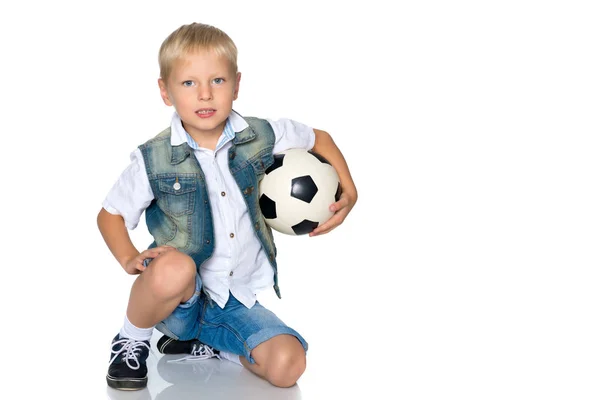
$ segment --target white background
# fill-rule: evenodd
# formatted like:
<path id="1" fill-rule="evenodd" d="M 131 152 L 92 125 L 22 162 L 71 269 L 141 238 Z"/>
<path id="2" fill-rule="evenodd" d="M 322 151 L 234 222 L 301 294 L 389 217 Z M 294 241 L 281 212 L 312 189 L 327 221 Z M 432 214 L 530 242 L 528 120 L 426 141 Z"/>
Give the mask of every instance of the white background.
<path id="1" fill-rule="evenodd" d="M 283 300 L 265 292 L 260 300 L 309 340 L 308 370 L 298 383 L 304 399 L 363 397 L 410 399 L 596 399 L 600 396 L 599 203 L 600 14 L 594 1 L 492 1 L 242 2 L 197 0 L 153 2 L 4 2 L 0 8 L 1 134 L 2 209 L 0 298 L 3 377 L 0 381 L 0 397 L 7 398 L 104 398 L 109 342 L 121 325 L 133 277 L 127 276 L 113 259 L 95 225 L 102 200 L 127 163 L 135 147 L 167 126 L 172 110 L 162 103 L 157 86 L 157 51 L 163 39 L 180 25 L 196 21 L 215 25 L 227 32 L 237 44 L 242 75 L 240 96 L 233 107 L 244 115 L 274 118 L 287 117 L 330 132 L 348 161 L 359 192 L 359 201 L 344 224 L 332 233 L 318 238 L 277 236 Z M 140 249 L 151 241 L 143 223 L 130 235 Z"/>

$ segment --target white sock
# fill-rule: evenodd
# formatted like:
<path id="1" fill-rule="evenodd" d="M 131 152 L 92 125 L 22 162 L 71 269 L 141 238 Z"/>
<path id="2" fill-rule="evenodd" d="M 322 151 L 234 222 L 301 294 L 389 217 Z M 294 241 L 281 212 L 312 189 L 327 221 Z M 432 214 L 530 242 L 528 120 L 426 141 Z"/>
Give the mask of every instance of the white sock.
<path id="1" fill-rule="evenodd" d="M 219 354 L 220 357 L 235 363 L 241 366 L 243 366 L 242 365 L 239 358 L 241 357 L 235 354 L 223 351 L 220 351 Z"/>
<path id="2" fill-rule="evenodd" d="M 120 331 L 120 337 L 125 338 L 129 338 L 141 341 L 149 340 L 151 339 L 154 327 L 146 328 L 139 328 L 133 325 L 125 315 L 124 324 Z"/>

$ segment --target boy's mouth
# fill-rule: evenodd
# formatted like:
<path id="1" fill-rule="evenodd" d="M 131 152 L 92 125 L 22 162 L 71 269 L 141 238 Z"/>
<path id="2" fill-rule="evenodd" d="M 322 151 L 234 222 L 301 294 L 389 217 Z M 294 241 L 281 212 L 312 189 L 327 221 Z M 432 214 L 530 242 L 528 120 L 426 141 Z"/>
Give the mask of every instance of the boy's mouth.
<path id="1" fill-rule="evenodd" d="M 199 117 L 204 118 L 212 116 L 217 111 L 214 109 L 208 108 L 204 108 L 202 109 L 196 110 L 195 112 Z"/>
<path id="2" fill-rule="evenodd" d="M 206 109 L 201 109 L 194 111 L 198 114 L 208 114 L 216 111 L 215 109 L 205 108 Z"/>

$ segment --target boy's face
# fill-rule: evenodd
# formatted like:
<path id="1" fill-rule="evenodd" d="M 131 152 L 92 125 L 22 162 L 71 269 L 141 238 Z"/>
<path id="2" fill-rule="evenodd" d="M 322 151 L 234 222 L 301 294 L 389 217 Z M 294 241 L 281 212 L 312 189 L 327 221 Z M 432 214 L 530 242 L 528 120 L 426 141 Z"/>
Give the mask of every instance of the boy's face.
<path id="1" fill-rule="evenodd" d="M 216 55 L 212 50 L 201 50 L 188 54 L 174 64 L 171 72 L 166 81 L 159 79 L 160 94 L 167 106 L 174 106 L 182 121 L 184 127 L 191 136 L 198 139 L 204 138 L 211 139 L 219 137 L 224 128 L 225 122 L 232 109 L 232 103 L 237 98 L 241 73 L 235 74 L 226 58 Z"/>

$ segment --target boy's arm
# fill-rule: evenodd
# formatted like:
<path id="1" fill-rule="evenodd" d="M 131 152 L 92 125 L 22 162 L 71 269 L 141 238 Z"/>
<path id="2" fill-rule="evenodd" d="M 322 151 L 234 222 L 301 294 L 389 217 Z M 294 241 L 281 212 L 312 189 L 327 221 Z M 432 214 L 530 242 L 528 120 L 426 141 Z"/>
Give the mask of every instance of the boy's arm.
<path id="1" fill-rule="evenodd" d="M 155 258 L 160 254 L 174 248 L 169 246 L 162 246 L 152 249 L 144 251 L 140 253 L 134 246 L 127 231 L 123 217 L 119 215 L 113 215 L 102 208 L 98 215 L 97 220 L 98 226 L 103 238 L 113 255 L 126 272 L 130 274 L 138 274 L 145 269 L 143 262 L 145 258 Z"/>
<path id="2" fill-rule="evenodd" d="M 308 236 L 314 236 L 327 233 L 342 223 L 357 201 L 357 191 L 350 173 L 349 168 L 341 152 L 331 137 L 327 132 L 317 129 L 313 129 L 315 133 L 315 142 L 312 151 L 322 156 L 330 162 L 338 174 L 340 181 L 342 192 L 340 200 L 330 206 L 330 210 L 336 213 L 327 221 L 312 231 Z"/>

